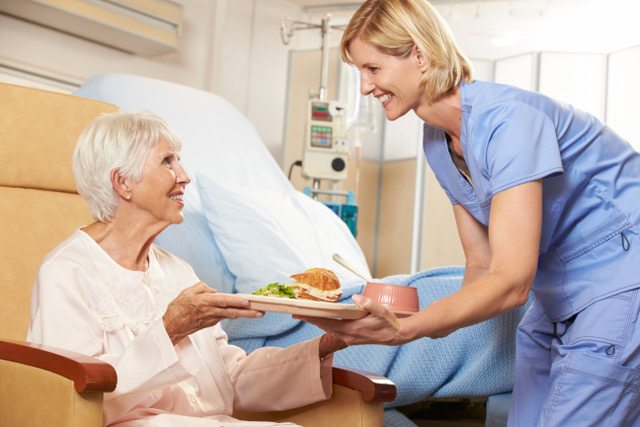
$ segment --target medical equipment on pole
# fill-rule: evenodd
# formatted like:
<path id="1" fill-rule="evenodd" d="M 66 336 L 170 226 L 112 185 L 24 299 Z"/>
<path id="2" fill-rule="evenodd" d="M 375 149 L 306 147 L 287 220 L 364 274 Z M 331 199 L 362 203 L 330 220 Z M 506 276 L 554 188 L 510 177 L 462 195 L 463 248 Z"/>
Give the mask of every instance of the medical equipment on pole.
<path id="1" fill-rule="evenodd" d="M 328 51 L 329 33 L 331 29 L 344 29 L 344 26 L 331 26 L 331 14 L 326 14 L 320 24 L 298 21 L 294 21 L 290 18 L 284 18 L 281 22 L 281 36 L 284 44 L 288 44 L 295 30 L 300 29 L 320 29 L 322 33 L 322 53 L 320 87 L 317 95 L 312 96 L 307 103 L 307 109 L 304 140 L 304 151 L 302 163 L 302 174 L 307 178 L 313 179 L 313 188 L 305 187 L 304 193 L 315 199 L 321 194 L 336 197 L 346 197 L 345 203 L 339 203 L 332 201 L 326 201 L 322 202 L 336 213 L 347 225 L 355 237 L 356 233 L 357 215 L 358 208 L 352 191 L 320 190 L 320 180 L 328 180 L 335 186 L 347 177 L 347 164 L 350 154 L 348 145 L 349 131 L 347 124 L 347 113 L 345 105 L 338 101 L 328 101 L 326 93 L 328 69 Z"/>
<path id="2" fill-rule="evenodd" d="M 303 176 L 314 179 L 324 179 L 333 181 L 344 180 L 347 176 L 347 162 L 349 155 L 349 149 L 347 143 L 346 114 L 345 108 L 336 101 L 328 102 L 317 99 L 312 99 L 308 102 L 307 117 L 307 122 L 305 134 L 305 150 L 302 165 Z"/>
<path id="3" fill-rule="evenodd" d="M 314 23 L 294 21 L 290 18 L 284 18 L 281 22 L 281 36 L 284 44 L 288 44 L 295 30 L 304 29 L 320 29 L 322 34 L 322 52 L 320 86 L 318 93 L 308 100 L 304 140 L 305 144 L 302 165 L 302 172 L 305 177 L 313 179 L 315 189 L 319 188 L 319 180 L 342 181 L 347 177 L 347 162 L 349 157 L 348 136 L 348 131 L 346 123 L 346 108 L 340 101 L 328 101 L 326 92 L 328 75 L 328 48 L 330 29 L 343 29 L 345 26 L 331 26 L 331 14 L 326 14 L 320 23 Z"/>

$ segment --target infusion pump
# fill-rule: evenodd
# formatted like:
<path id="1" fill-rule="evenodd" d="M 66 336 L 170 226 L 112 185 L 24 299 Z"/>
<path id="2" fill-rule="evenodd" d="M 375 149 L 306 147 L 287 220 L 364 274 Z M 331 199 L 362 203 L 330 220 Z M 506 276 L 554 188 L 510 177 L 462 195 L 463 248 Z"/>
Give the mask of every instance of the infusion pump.
<path id="1" fill-rule="evenodd" d="M 307 121 L 305 136 L 305 150 L 302 165 L 302 172 L 306 177 L 316 179 L 324 179 L 336 181 L 345 179 L 347 175 L 347 162 L 349 154 L 347 143 L 346 110 L 340 103 L 333 101 L 329 102 L 313 99 L 308 102 Z"/>

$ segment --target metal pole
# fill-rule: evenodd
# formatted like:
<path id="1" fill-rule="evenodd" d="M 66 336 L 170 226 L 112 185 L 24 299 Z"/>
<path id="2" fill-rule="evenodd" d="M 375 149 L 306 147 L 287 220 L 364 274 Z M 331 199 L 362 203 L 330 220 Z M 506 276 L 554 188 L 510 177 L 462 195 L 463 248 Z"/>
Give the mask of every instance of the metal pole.
<path id="1" fill-rule="evenodd" d="M 326 101 L 327 97 L 328 64 L 328 58 L 329 40 L 331 25 L 330 27 L 331 14 L 326 14 L 322 20 L 322 25 L 321 29 L 322 33 L 322 51 L 321 74 L 321 78 L 319 94 L 319 99 L 322 101 Z"/>

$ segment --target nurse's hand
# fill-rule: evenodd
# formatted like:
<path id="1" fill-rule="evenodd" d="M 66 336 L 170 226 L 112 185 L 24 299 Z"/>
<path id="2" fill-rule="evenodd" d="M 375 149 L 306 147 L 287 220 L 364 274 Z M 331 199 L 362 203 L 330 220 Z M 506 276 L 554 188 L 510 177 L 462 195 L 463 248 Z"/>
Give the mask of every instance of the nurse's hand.
<path id="1" fill-rule="evenodd" d="M 360 307 L 369 312 L 364 318 L 353 320 L 344 320 L 296 315 L 292 317 L 315 325 L 327 332 L 329 332 L 349 346 L 367 344 L 400 345 L 410 341 L 403 320 L 396 317 L 390 310 L 368 298 L 355 294 L 351 299 Z"/>
<path id="2" fill-rule="evenodd" d="M 265 312 L 249 309 L 250 302 L 242 297 L 227 295 L 216 295 L 216 290 L 209 287 L 201 282 L 183 290 L 169 305 L 163 317 L 165 328 L 171 340 L 174 345 L 187 336 L 201 329 L 213 326 L 223 319 L 244 317 L 253 318 L 258 318 L 263 316 Z"/>

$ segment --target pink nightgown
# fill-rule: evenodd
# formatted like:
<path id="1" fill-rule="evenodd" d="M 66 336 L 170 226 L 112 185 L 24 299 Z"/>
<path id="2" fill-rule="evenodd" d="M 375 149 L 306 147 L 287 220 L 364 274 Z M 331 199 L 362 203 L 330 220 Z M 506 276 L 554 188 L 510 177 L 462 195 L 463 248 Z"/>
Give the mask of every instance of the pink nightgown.
<path id="1" fill-rule="evenodd" d="M 85 232 L 78 230 L 44 258 L 35 281 L 31 307 L 31 320 L 27 340 L 70 350 L 97 357 L 114 366 L 119 377 L 115 392 L 104 394 L 104 424 L 124 426 L 249 426 L 278 424 L 240 421 L 230 417 L 233 409 L 250 411 L 279 410 L 301 406 L 330 397 L 332 356 L 319 360 L 319 338 L 287 348 L 262 348 L 248 355 L 240 348 L 228 344 L 226 335 L 219 324 L 192 334 L 173 347 L 161 318 L 169 303 L 184 289 L 200 281 L 187 263 L 153 244 L 149 252 L 149 266 L 146 272 L 130 271 L 120 266 Z"/>

